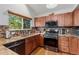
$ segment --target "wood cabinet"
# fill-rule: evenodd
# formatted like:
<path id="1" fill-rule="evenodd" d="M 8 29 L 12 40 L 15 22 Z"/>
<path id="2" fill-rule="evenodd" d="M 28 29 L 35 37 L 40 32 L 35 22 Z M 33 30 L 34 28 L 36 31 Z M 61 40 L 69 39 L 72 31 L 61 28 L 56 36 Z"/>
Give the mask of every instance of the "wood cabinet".
<path id="1" fill-rule="evenodd" d="M 58 20 L 58 26 L 64 26 L 64 14 L 59 14 L 57 18 Z"/>
<path id="2" fill-rule="evenodd" d="M 79 26 L 79 9 L 78 9 L 74 11 L 74 26 Z"/>
<path id="3" fill-rule="evenodd" d="M 78 46 L 77 47 L 77 53 L 79 56 L 79 38 L 75 38 L 77 39 Z"/>
<path id="4" fill-rule="evenodd" d="M 68 41 L 68 37 L 62 36 L 60 38 L 59 36 L 58 44 L 59 46 L 59 50 L 63 52 L 67 52 L 68 53 L 69 52 Z"/>
<path id="5" fill-rule="evenodd" d="M 73 25 L 72 22 L 73 24 L 72 19 L 72 13 L 65 13 L 63 14 L 59 14 L 57 18 L 58 20 L 58 26 L 72 26 Z"/>
<path id="6" fill-rule="evenodd" d="M 31 53 L 33 49 L 32 50 L 33 44 L 33 43 L 31 39 L 33 38 L 28 38 L 26 39 L 25 40 L 25 54 L 27 55 Z"/>
<path id="7" fill-rule="evenodd" d="M 51 21 L 51 16 L 49 15 L 47 16 L 46 17 L 46 21 L 45 22 Z"/>
<path id="8" fill-rule="evenodd" d="M 77 24 L 79 21 L 78 21 L 78 15 L 76 13 L 78 12 L 74 12 L 74 19 L 73 19 L 73 13 L 72 12 L 69 12 L 69 13 L 64 13 L 64 14 L 56 14 L 56 15 L 53 14 L 53 15 L 43 16 L 43 17 L 39 17 L 35 19 L 35 25 L 36 25 L 36 27 L 42 27 L 45 26 L 45 22 L 48 22 L 48 21 L 58 21 L 58 26 L 72 26 L 73 25 L 73 20 L 75 20 L 75 23 L 74 23 L 75 25 L 79 25 Z M 78 13 L 79 13 L 79 12 Z M 76 20 L 75 19 L 76 19 Z"/>
<path id="9" fill-rule="evenodd" d="M 57 15 L 52 15 L 51 18 L 52 21 L 58 21 Z"/>
<path id="10" fill-rule="evenodd" d="M 34 36 L 27 38 L 25 41 L 25 51 L 26 55 L 31 54 L 32 51 L 38 47 L 37 41 L 36 37 L 38 36 Z"/>
<path id="11" fill-rule="evenodd" d="M 41 26 L 40 22 L 41 24 L 40 18 L 35 18 L 35 25 L 36 27 L 40 27 Z"/>
<path id="12" fill-rule="evenodd" d="M 77 46 L 78 46 L 77 40 L 79 40 L 75 37 L 69 37 L 69 49 L 71 54 L 77 54 L 78 53 L 77 48 L 78 50 Z"/>
<path id="13" fill-rule="evenodd" d="M 46 22 L 49 21 L 57 21 L 57 15 L 52 14 L 47 16 L 46 17 Z"/>
<path id="14" fill-rule="evenodd" d="M 37 42 L 38 46 L 44 46 L 44 36 L 42 35 L 37 35 Z"/>
<path id="15" fill-rule="evenodd" d="M 45 26 L 45 22 L 46 18 L 45 16 L 43 17 L 39 17 L 35 19 L 35 26 L 37 27 L 41 27 Z"/>
<path id="16" fill-rule="evenodd" d="M 32 48 L 33 50 L 37 48 L 38 46 L 37 40 L 37 36 L 33 36 L 32 38 L 33 46 Z"/>
<path id="17" fill-rule="evenodd" d="M 39 46 L 44 46 L 44 37 L 39 34 L 40 35 L 37 35 L 30 37 L 26 39 L 25 40 L 25 53 L 26 55 L 31 54 L 31 52 L 37 48 Z"/>
<path id="18" fill-rule="evenodd" d="M 79 55 L 79 38 L 78 37 L 70 36 L 66 37 L 64 36 L 60 36 L 58 41 L 59 45 L 59 50 L 63 52 L 66 52 L 72 54 Z"/>
<path id="19" fill-rule="evenodd" d="M 64 26 L 72 26 L 73 24 L 72 19 L 73 21 L 72 17 L 72 13 L 65 13 L 64 16 Z"/>

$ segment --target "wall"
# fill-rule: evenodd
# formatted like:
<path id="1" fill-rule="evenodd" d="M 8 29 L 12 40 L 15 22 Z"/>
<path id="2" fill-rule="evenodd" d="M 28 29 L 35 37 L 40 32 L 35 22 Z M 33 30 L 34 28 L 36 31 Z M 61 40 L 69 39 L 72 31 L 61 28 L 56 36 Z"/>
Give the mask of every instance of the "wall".
<path id="1" fill-rule="evenodd" d="M 31 17 L 31 15 L 27 7 L 28 6 L 26 6 L 23 4 L 0 4 L 0 25 L 8 25 L 8 15 L 7 11 L 9 10 L 20 14 L 28 17 Z"/>

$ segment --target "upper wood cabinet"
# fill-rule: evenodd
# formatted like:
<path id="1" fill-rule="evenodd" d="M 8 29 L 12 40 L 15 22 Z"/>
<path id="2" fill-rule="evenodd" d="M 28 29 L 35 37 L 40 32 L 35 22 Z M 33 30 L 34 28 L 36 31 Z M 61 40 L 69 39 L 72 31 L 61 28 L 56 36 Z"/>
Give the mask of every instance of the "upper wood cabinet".
<path id="1" fill-rule="evenodd" d="M 35 23 L 36 27 L 41 27 L 45 26 L 45 22 L 52 21 L 58 21 L 58 26 L 72 26 L 73 24 L 73 19 L 72 18 L 73 16 L 71 12 L 62 14 L 51 15 L 45 16 L 36 18 Z M 76 20 L 78 19 L 75 20 L 74 18 L 75 21 L 75 25 L 77 22 Z M 75 18 L 77 16 L 73 17 Z M 78 20 L 78 22 L 79 22 L 79 21 Z"/>
<path id="2" fill-rule="evenodd" d="M 79 9 L 78 9 L 74 11 L 74 26 L 79 26 Z"/>
<path id="3" fill-rule="evenodd" d="M 45 16 L 43 17 L 39 17 L 35 19 L 35 26 L 37 27 L 41 27 L 45 26 L 45 22 L 46 18 Z"/>
<path id="4" fill-rule="evenodd" d="M 51 20 L 54 21 L 58 21 L 57 15 L 51 15 Z"/>
<path id="5" fill-rule="evenodd" d="M 73 24 L 72 19 L 72 13 L 65 13 L 64 16 L 64 26 L 72 26 L 73 25 L 72 22 Z"/>
<path id="6" fill-rule="evenodd" d="M 47 16 L 46 17 L 46 22 L 51 21 L 57 21 L 57 15 L 52 14 Z"/>
<path id="7" fill-rule="evenodd" d="M 45 22 L 51 21 L 51 16 L 49 15 L 47 16 L 46 17 L 46 21 Z"/>
<path id="8" fill-rule="evenodd" d="M 60 14 L 56 16 L 59 16 L 57 17 L 58 21 L 58 26 L 64 26 L 64 14 Z"/>
<path id="9" fill-rule="evenodd" d="M 61 26 L 72 26 L 72 13 L 66 13 L 62 14 L 59 14 L 57 18 L 58 20 L 58 25 Z"/>

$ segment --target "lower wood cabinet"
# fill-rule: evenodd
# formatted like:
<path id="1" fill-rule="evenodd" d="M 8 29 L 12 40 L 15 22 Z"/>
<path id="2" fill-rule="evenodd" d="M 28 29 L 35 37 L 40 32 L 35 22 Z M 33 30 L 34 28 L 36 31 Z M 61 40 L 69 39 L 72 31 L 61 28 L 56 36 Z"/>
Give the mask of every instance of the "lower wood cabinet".
<path id="1" fill-rule="evenodd" d="M 31 54 L 31 52 L 35 50 L 38 46 L 44 46 L 44 40 L 43 42 L 44 38 L 44 37 L 39 35 L 35 35 L 35 36 L 30 37 L 26 39 L 25 40 L 25 53 L 26 55 Z"/>
<path id="2" fill-rule="evenodd" d="M 78 42 L 77 51 L 78 56 L 79 54 L 79 38 L 77 38 L 77 44 Z"/>
<path id="3" fill-rule="evenodd" d="M 77 49 L 78 43 L 77 44 L 78 40 L 77 42 L 78 39 L 75 37 L 69 37 L 69 50 L 71 51 L 68 51 L 72 54 L 77 54 L 79 52 L 77 51 L 78 47 Z"/>
<path id="4" fill-rule="evenodd" d="M 79 38 L 77 37 L 71 36 L 67 37 L 63 36 L 60 36 L 58 41 L 59 45 L 59 50 L 63 52 L 67 52 L 67 53 L 79 55 Z"/>
<path id="5" fill-rule="evenodd" d="M 68 37 L 62 36 L 58 38 L 60 39 L 58 41 L 59 49 L 59 50 L 63 52 L 67 52 L 68 54 L 69 50 L 68 43 L 69 45 L 68 41 Z"/>
<path id="6" fill-rule="evenodd" d="M 27 54 L 31 54 L 31 53 L 34 49 L 38 47 L 36 40 L 36 36 L 32 36 L 34 37 L 30 37 L 25 40 L 25 52 L 26 56 Z"/>
<path id="7" fill-rule="evenodd" d="M 37 42 L 38 46 L 44 46 L 44 36 L 42 35 L 37 35 L 36 38 L 37 38 Z"/>
<path id="8" fill-rule="evenodd" d="M 37 38 L 36 40 L 37 37 L 35 35 L 33 38 L 32 36 L 32 41 L 33 45 L 32 49 L 34 50 L 35 49 L 38 47 Z"/>
<path id="9" fill-rule="evenodd" d="M 32 38 L 28 38 L 26 39 L 25 40 L 25 54 L 27 55 L 31 53 L 33 49 L 32 50 L 33 44 L 33 43 L 31 39 Z"/>

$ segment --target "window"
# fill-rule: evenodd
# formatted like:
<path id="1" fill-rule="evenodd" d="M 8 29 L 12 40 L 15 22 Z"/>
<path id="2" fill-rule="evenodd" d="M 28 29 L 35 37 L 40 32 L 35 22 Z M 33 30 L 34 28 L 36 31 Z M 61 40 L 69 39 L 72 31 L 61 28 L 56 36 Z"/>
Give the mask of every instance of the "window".
<path id="1" fill-rule="evenodd" d="M 22 18 L 18 16 L 10 14 L 9 15 L 9 28 L 12 29 L 21 29 L 22 27 Z"/>
<path id="2" fill-rule="evenodd" d="M 28 30 L 31 26 L 31 20 L 29 19 L 23 19 L 23 29 L 27 29 L 28 27 Z"/>
<path id="3" fill-rule="evenodd" d="M 26 18 L 22 19 L 24 18 L 16 15 L 10 14 L 9 15 L 9 29 L 14 30 L 19 30 L 26 29 L 30 29 L 31 27 L 31 19 L 28 18 L 24 19 Z"/>

